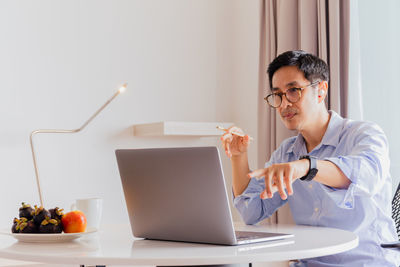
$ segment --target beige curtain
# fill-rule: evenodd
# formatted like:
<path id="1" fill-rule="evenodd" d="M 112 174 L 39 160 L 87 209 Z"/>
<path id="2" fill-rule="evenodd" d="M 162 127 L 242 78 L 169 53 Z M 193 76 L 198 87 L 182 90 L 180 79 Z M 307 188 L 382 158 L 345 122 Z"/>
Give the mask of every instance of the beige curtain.
<path id="1" fill-rule="evenodd" d="M 334 110 L 343 116 L 347 117 L 349 73 L 349 41 L 350 7 L 349 0 L 261 0 L 260 50 L 259 83 L 258 137 L 260 135 L 258 155 L 258 165 L 262 166 L 269 158 L 271 154 L 283 140 L 298 133 L 287 130 L 280 121 L 278 114 L 264 103 L 263 97 L 270 91 L 266 72 L 267 66 L 276 56 L 285 51 L 301 49 L 313 53 L 327 62 L 330 67 L 330 88 L 327 100 L 328 108 Z M 266 222 L 292 222 L 290 212 L 287 206 L 280 209 L 277 215 Z"/>

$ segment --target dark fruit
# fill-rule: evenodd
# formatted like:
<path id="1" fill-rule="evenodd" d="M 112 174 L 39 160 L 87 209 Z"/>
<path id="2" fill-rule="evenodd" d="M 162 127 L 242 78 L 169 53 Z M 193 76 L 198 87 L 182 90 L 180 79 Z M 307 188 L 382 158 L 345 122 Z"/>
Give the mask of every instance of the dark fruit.
<path id="1" fill-rule="evenodd" d="M 14 217 L 12 229 L 11 228 L 12 232 L 13 233 L 19 233 L 21 228 L 21 225 L 26 224 L 28 220 L 25 218 L 23 217 L 19 219 L 15 218 Z"/>
<path id="2" fill-rule="evenodd" d="M 26 222 L 24 222 L 19 225 L 20 233 L 37 233 L 38 231 L 37 227 L 33 221 L 34 220 L 30 220 Z"/>
<path id="3" fill-rule="evenodd" d="M 43 206 L 37 207 L 35 204 L 35 209 L 33 213 L 33 220 L 36 225 L 40 225 L 45 218 L 48 217 L 50 218 L 51 216 L 50 212 L 42 207 Z"/>
<path id="4" fill-rule="evenodd" d="M 41 222 L 41 223 L 39 227 L 39 232 L 42 233 L 61 233 L 62 231 L 62 227 L 60 221 L 59 221 L 55 219 L 51 219 L 48 217 Z"/>
<path id="5" fill-rule="evenodd" d="M 14 218 L 13 223 L 11 229 L 12 233 L 63 233 L 63 228 L 62 219 L 64 215 L 63 210 L 58 207 L 48 210 L 44 209 L 42 206 L 38 207 L 35 204 L 34 209 L 28 204 L 22 202 L 22 205 L 19 209 L 19 214 L 20 218 Z"/>
<path id="6" fill-rule="evenodd" d="M 22 201 L 22 205 L 19 209 L 19 217 L 21 218 L 23 217 L 29 219 L 27 220 L 31 220 L 33 216 L 32 213 L 34 211 L 30 205 L 23 202 Z"/>
<path id="7" fill-rule="evenodd" d="M 12 229 L 12 233 L 18 233 L 19 231 L 19 222 L 20 220 L 16 218 L 14 218 L 12 227 L 11 231 Z"/>
<path id="8" fill-rule="evenodd" d="M 58 221 L 58 223 L 55 228 L 56 233 L 62 233 L 63 231 L 63 226 L 61 222 L 62 221 Z"/>
<path id="9" fill-rule="evenodd" d="M 49 211 L 51 215 L 51 219 L 61 220 L 63 215 L 64 215 L 63 211 L 64 210 L 57 207 L 53 208 L 55 209 L 49 209 Z"/>

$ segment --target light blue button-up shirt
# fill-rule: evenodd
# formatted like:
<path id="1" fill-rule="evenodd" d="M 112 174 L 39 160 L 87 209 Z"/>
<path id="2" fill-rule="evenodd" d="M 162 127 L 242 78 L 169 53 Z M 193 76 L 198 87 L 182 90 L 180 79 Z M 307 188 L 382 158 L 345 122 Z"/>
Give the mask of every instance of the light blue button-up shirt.
<path id="1" fill-rule="evenodd" d="M 385 249 L 380 247 L 381 243 L 398 240 L 394 222 L 391 217 L 392 183 L 389 171 L 390 164 L 387 139 L 380 127 L 373 123 L 355 121 L 344 119 L 334 112 L 329 110 L 331 117 L 325 134 L 320 144 L 307 154 L 305 142 L 302 134 L 286 139 L 272 155 L 265 167 L 275 164 L 298 160 L 300 156 L 308 154 L 316 157 L 320 160 L 327 160 L 338 166 L 351 182 L 350 186 L 346 189 L 336 189 L 314 181 L 307 182 L 297 179 L 293 184 L 293 195 L 282 201 L 279 194 L 275 193 L 271 199 L 262 200 L 259 195 L 265 188 L 264 178 L 259 180 L 252 178 L 246 190 L 234 199 L 234 204 L 247 224 L 255 224 L 270 216 L 281 206 L 288 202 L 294 219 L 297 224 L 337 228 L 355 232 L 359 237 L 359 246 L 347 252 L 334 255 L 304 260 L 304 266 L 347 266 L 351 267 L 368 266 L 400 266 L 400 250 Z"/>

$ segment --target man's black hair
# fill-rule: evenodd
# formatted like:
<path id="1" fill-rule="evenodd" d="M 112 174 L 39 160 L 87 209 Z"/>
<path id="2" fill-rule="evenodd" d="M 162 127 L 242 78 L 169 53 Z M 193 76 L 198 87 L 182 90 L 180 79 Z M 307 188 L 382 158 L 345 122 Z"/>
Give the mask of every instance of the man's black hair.
<path id="1" fill-rule="evenodd" d="M 306 52 L 302 50 L 295 50 L 293 51 L 288 51 L 281 54 L 272 61 L 269 65 L 267 70 L 269 77 L 270 88 L 272 88 L 272 78 L 275 72 L 280 68 L 286 66 L 297 66 L 299 70 L 303 72 L 306 79 L 312 83 L 317 80 L 325 81 L 329 82 L 329 68 L 327 64 L 321 59 L 316 56 Z"/>

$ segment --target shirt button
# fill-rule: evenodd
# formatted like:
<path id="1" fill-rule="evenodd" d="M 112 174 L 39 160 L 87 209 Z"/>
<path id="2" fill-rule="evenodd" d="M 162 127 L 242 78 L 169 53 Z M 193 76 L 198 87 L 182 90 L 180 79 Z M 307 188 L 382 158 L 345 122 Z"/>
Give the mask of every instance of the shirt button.
<path id="1" fill-rule="evenodd" d="M 319 212 L 317 211 L 320 209 L 316 208 L 314 210 L 315 212 Z"/>
<path id="2" fill-rule="evenodd" d="M 308 186 L 311 190 L 313 186 L 312 185 L 312 184 L 309 184 Z"/>

